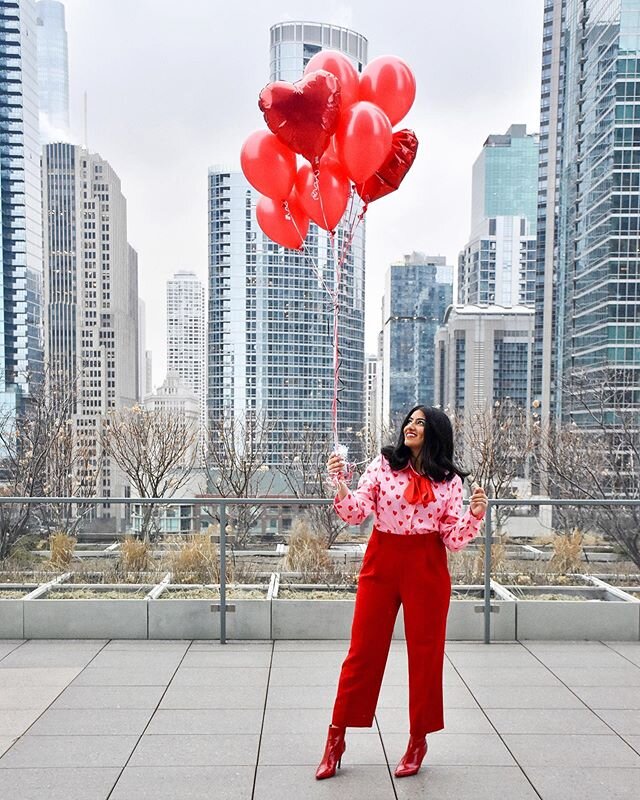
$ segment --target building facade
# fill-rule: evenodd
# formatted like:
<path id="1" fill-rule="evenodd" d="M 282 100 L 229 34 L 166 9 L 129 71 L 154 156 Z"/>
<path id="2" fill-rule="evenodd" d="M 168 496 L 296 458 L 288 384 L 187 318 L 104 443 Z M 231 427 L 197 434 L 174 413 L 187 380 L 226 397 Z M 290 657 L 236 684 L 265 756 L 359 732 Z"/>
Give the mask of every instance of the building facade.
<path id="1" fill-rule="evenodd" d="M 322 448 L 330 442 L 333 378 L 332 303 L 324 285 L 333 288 L 335 255 L 328 234 L 311 224 L 304 254 L 281 248 L 262 234 L 255 219 L 256 194 L 239 171 L 219 166 L 209 170 L 208 414 L 212 422 L 225 418 L 267 420 L 270 427 L 268 460 L 276 465 L 290 458 L 302 435 L 311 430 Z M 363 426 L 364 340 L 364 223 L 357 232 L 344 266 L 340 298 L 340 366 L 339 421 L 341 438 L 354 447 Z M 309 59 L 324 46 L 342 49 L 360 70 L 366 61 L 367 39 L 354 32 L 328 25 L 301 23 L 287 23 L 271 28 L 271 80 L 299 80 Z M 344 235 L 339 229 L 336 239 L 340 244 Z"/>
<path id="2" fill-rule="evenodd" d="M 377 395 L 378 387 L 378 375 L 379 361 L 377 355 L 367 355 L 365 359 L 365 428 L 364 435 L 369 443 L 379 445 L 380 437 L 380 433 L 378 425 Z"/>
<path id="3" fill-rule="evenodd" d="M 42 372 L 43 343 L 42 338 L 42 212 L 38 107 L 36 16 L 33 0 L 0 0 L 0 39 L 3 68 L 0 72 L 0 205 L 2 228 L 2 240 L 0 246 L 2 277 L 0 281 L 0 409 L 13 417 L 20 409 L 24 398 L 28 397 L 31 383 L 37 381 Z"/>
<path id="4" fill-rule="evenodd" d="M 74 393 L 73 419 L 77 442 L 94 450 L 95 464 L 101 461 L 100 441 L 102 427 L 108 413 L 136 404 L 138 392 L 138 297 L 137 254 L 127 241 L 126 201 L 122 193 L 119 178 L 108 162 L 78 146 L 57 143 L 45 145 L 43 152 L 43 195 L 46 280 L 45 285 L 45 353 L 51 390 Z M 98 497 L 125 496 L 128 484 L 119 468 L 107 458 L 103 465 L 96 493 Z M 122 509 L 104 503 L 100 516 L 122 516 Z"/>
<path id="5" fill-rule="evenodd" d="M 444 320 L 435 337 L 435 369 L 434 380 L 436 404 L 469 420 L 495 403 L 507 399 L 529 410 L 532 400 L 531 371 L 533 344 L 534 309 L 518 306 L 513 307 L 456 305 L 448 308 Z"/>
<path id="6" fill-rule="evenodd" d="M 206 394 L 206 366 L 205 353 L 206 347 L 205 324 L 205 293 L 204 286 L 195 273 L 187 271 L 178 271 L 167 283 L 167 374 L 178 377 L 181 383 L 188 387 L 198 399 L 200 411 L 200 424 L 203 431 L 205 426 Z"/>
<path id="7" fill-rule="evenodd" d="M 386 275 L 382 327 L 382 424 L 384 428 L 395 427 L 412 407 L 418 404 L 432 405 L 434 401 L 435 335 L 453 298 L 453 268 L 446 265 L 446 258 L 439 256 L 432 257 L 415 252 L 404 257 L 403 261 L 391 265 Z"/>
<path id="8" fill-rule="evenodd" d="M 457 301 L 461 304 L 533 305 L 535 300 L 536 234 L 536 197 L 538 174 L 538 135 L 527 134 L 526 125 L 511 125 L 505 135 L 489 135 L 473 167 L 471 231 L 469 240 L 459 257 Z"/>
<path id="9" fill-rule="evenodd" d="M 594 413 L 614 425 L 621 410 L 640 412 L 640 0 L 613 0 L 607 4 L 593 0 L 559 0 L 545 5 L 545 20 L 549 33 L 543 45 L 543 113 L 549 116 L 547 178 L 540 172 L 540 215 L 545 226 L 538 253 L 538 305 L 540 316 L 537 380 L 541 379 L 542 407 L 546 414 L 589 427 Z M 575 396 L 570 387 L 576 375 L 592 386 L 606 387 L 608 398 L 584 396 Z M 547 111 L 545 94 L 550 94 Z"/>
<path id="10" fill-rule="evenodd" d="M 40 0 L 36 3 L 37 23 L 38 82 L 40 109 L 40 130 L 42 143 L 64 140 L 68 137 L 70 125 L 69 104 L 69 79 L 67 33 L 65 26 L 65 9 L 63 3 L 56 0 Z"/>

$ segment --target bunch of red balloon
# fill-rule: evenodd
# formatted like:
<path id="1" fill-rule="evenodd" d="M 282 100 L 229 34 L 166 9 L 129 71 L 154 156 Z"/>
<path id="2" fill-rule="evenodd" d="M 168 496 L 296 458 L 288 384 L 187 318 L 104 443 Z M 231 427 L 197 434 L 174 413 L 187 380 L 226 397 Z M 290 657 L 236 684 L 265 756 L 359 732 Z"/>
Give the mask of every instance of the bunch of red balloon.
<path id="1" fill-rule="evenodd" d="M 406 115 L 414 101 L 416 87 L 414 75 L 406 63 L 395 56 L 381 56 L 369 63 L 360 77 L 347 56 L 335 51 L 320 51 L 309 61 L 302 79 L 292 84 L 280 80 L 268 85 L 260 92 L 259 103 L 269 130 L 256 131 L 245 141 L 241 153 L 241 167 L 247 179 L 262 195 L 256 207 L 257 221 L 266 236 L 284 247 L 302 250 L 310 220 L 332 233 L 343 217 L 355 190 L 365 205 L 396 190 L 414 161 L 418 144 L 415 134 L 408 129 L 393 132 L 392 127 Z M 298 168 L 297 153 L 308 161 Z"/>

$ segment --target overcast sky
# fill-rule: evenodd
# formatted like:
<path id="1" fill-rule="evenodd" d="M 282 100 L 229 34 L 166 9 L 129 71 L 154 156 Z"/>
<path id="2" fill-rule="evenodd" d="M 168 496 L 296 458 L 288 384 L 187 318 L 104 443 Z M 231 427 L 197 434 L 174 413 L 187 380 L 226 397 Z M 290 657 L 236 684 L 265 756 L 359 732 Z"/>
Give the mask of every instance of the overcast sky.
<path id="1" fill-rule="evenodd" d="M 543 0 L 412 0 L 408 2 L 285 0 L 277 4 L 264 0 L 64 0 L 69 44 L 71 111 L 74 141 L 83 142 L 83 92 L 88 92 L 88 146 L 110 162 L 120 177 L 128 205 L 129 240 L 139 253 L 140 293 L 147 305 L 147 347 L 154 351 L 154 385 L 165 379 L 165 283 L 176 269 L 191 269 L 207 280 L 207 170 L 214 162 L 237 166 L 242 142 L 251 131 L 264 126 L 256 96 L 269 79 L 269 27 L 277 22 L 294 19 L 339 24 L 356 30 L 369 39 L 369 58 L 384 54 L 398 55 L 408 61 L 417 78 L 417 98 L 412 110 L 399 127 L 413 127 L 421 143 L 417 160 L 399 191 L 371 206 L 367 216 L 367 351 L 375 352 L 384 276 L 389 264 L 413 250 L 446 257 L 453 265 L 469 234 L 471 167 L 489 133 L 504 133 L 511 123 L 526 123 L 530 131 L 538 131 Z"/>

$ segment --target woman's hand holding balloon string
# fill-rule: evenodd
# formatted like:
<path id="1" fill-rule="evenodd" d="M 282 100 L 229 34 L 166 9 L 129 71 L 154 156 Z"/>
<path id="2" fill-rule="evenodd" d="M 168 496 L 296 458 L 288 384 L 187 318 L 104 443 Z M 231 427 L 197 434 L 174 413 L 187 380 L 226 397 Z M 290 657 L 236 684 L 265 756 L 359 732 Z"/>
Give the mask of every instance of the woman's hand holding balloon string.
<path id="1" fill-rule="evenodd" d="M 344 480 L 347 473 L 347 466 L 345 460 L 340 456 L 334 453 L 329 458 L 327 464 L 327 468 L 330 478 L 336 486 L 338 496 L 341 501 L 345 498 L 349 491 L 348 487 Z"/>

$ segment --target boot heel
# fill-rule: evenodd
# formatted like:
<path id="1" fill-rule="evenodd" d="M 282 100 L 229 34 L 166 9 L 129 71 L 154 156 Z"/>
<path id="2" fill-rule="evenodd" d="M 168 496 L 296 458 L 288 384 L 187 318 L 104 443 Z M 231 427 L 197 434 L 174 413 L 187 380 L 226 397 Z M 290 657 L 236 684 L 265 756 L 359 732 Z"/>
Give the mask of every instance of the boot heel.
<path id="1" fill-rule="evenodd" d="M 340 756 L 340 757 L 337 764 L 338 769 L 342 768 L 341 767 L 341 762 L 342 756 Z"/>

